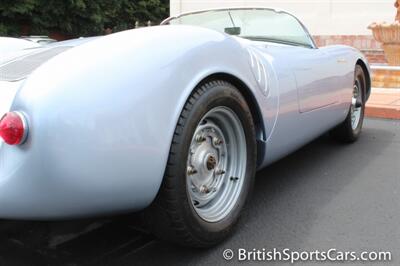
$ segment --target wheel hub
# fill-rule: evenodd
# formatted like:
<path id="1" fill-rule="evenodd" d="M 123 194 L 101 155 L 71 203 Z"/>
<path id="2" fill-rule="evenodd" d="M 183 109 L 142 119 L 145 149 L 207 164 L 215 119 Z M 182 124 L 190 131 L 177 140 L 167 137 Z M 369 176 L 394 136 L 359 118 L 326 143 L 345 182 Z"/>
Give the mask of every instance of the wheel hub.
<path id="1" fill-rule="evenodd" d="M 217 163 L 217 159 L 212 155 L 209 155 L 207 158 L 206 162 L 206 166 L 209 171 L 214 170 Z"/>
<path id="2" fill-rule="evenodd" d="M 196 137 L 196 141 L 191 146 L 191 154 L 189 159 L 190 165 L 188 169 L 188 174 L 191 169 L 195 169 L 195 173 L 192 172 L 190 176 L 192 182 L 194 186 L 194 190 L 198 191 L 202 194 L 207 194 L 211 192 L 214 188 L 212 187 L 216 180 L 216 171 L 217 167 L 220 163 L 220 156 L 223 152 L 222 150 L 214 146 L 213 139 L 218 138 L 218 134 L 211 124 L 209 124 L 208 127 L 203 127 L 205 128 L 198 130 L 200 131 Z"/>
<path id="3" fill-rule="evenodd" d="M 362 95 L 360 89 L 360 85 L 358 81 L 356 81 L 356 82 L 353 89 L 353 95 L 351 105 L 351 121 L 352 129 L 355 130 L 358 126 L 360 120 L 362 108 Z"/>
<path id="4" fill-rule="evenodd" d="M 215 222 L 225 217 L 235 205 L 240 193 L 245 173 L 246 165 L 246 144 L 244 132 L 240 120 L 231 109 L 223 107 L 217 107 L 208 112 L 203 118 L 195 130 L 189 149 L 187 164 L 187 187 L 192 205 L 201 218 L 210 222 Z"/>

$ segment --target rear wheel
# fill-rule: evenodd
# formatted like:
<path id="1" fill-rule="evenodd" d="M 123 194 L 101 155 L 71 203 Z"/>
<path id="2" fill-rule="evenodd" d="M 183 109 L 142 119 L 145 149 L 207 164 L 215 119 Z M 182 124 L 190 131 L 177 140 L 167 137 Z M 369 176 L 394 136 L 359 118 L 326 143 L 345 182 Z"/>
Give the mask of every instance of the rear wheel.
<path id="1" fill-rule="evenodd" d="M 344 142 L 355 142 L 361 133 L 364 118 L 365 104 L 366 80 L 364 72 L 361 66 L 357 65 L 355 69 L 355 78 L 351 103 L 348 114 L 345 121 L 331 131 L 331 134 L 337 139 Z"/>
<path id="2" fill-rule="evenodd" d="M 164 179 L 158 195 L 153 203 L 145 212 L 146 221 L 151 231 L 161 238 L 180 244 L 198 247 L 206 247 L 214 245 L 226 238 L 233 229 L 245 204 L 254 179 L 256 160 L 256 153 L 255 130 L 250 110 L 243 96 L 233 85 L 223 81 L 211 81 L 201 86 L 195 90 L 187 102 L 181 115 L 174 135 Z"/>

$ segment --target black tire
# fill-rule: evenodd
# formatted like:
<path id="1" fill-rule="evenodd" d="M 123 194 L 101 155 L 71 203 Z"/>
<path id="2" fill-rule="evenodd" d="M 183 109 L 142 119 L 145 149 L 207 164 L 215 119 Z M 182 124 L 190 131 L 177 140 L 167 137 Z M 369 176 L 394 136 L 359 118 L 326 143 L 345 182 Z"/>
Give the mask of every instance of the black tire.
<path id="1" fill-rule="evenodd" d="M 256 143 L 255 128 L 250 110 L 242 94 L 232 85 L 224 81 L 209 81 L 195 89 L 186 103 L 178 121 L 174 134 L 164 178 L 158 195 L 150 207 L 145 210 L 144 215 L 146 225 L 150 231 L 160 238 L 181 245 L 195 247 L 209 247 L 217 244 L 230 235 L 247 201 L 253 185 L 256 166 Z M 189 198 L 186 181 L 188 151 L 195 129 L 204 115 L 210 110 L 220 106 L 231 108 L 241 121 L 245 134 L 247 149 L 247 160 L 245 173 L 245 178 L 240 195 L 231 212 L 221 221 L 213 222 L 207 222 L 197 214 Z"/>
<path id="2" fill-rule="evenodd" d="M 333 137 L 337 140 L 347 143 L 351 143 L 356 141 L 361 134 L 364 117 L 366 97 L 366 86 L 367 86 L 365 74 L 361 66 L 357 64 L 355 70 L 354 86 L 360 86 L 361 98 L 360 117 L 357 126 L 353 130 L 352 123 L 352 109 L 355 106 L 350 106 L 348 114 L 344 121 L 330 132 Z"/>

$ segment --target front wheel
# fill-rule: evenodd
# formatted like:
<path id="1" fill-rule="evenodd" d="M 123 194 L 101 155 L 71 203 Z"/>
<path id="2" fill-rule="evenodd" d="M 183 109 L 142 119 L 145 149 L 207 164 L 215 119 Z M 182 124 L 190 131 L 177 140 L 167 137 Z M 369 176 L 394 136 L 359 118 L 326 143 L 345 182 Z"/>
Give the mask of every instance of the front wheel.
<path id="1" fill-rule="evenodd" d="M 155 200 L 145 213 L 146 221 L 152 231 L 159 237 L 179 244 L 197 247 L 208 247 L 216 244 L 228 236 L 234 227 L 246 202 L 254 180 L 256 161 L 256 149 L 255 130 L 250 110 L 243 96 L 233 85 L 223 81 L 211 81 L 197 88 L 188 100 L 180 117 L 174 134 L 165 175 L 159 192 Z"/>
<path id="2" fill-rule="evenodd" d="M 365 104 L 366 80 L 364 72 L 361 66 L 357 65 L 355 69 L 355 76 L 353 88 L 353 92 L 351 101 L 351 105 L 347 116 L 345 121 L 331 131 L 331 134 L 337 139 L 344 142 L 352 142 L 356 141 L 361 133 L 364 118 Z"/>

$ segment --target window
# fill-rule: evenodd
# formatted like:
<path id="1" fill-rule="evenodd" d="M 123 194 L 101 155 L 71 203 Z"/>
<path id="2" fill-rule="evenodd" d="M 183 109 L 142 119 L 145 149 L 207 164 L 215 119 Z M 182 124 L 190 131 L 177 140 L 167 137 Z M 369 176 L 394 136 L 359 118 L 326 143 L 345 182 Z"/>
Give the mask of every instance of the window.
<path id="1" fill-rule="evenodd" d="M 286 44 L 303 46 L 313 48 L 314 44 L 308 33 L 300 22 L 293 16 L 285 12 L 278 12 L 274 10 L 266 9 L 234 9 L 230 10 L 219 10 L 207 11 L 185 15 L 169 20 L 168 23 L 172 25 L 182 24 L 185 25 L 192 25 L 204 27 L 251 40 L 276 42 Z"/>

